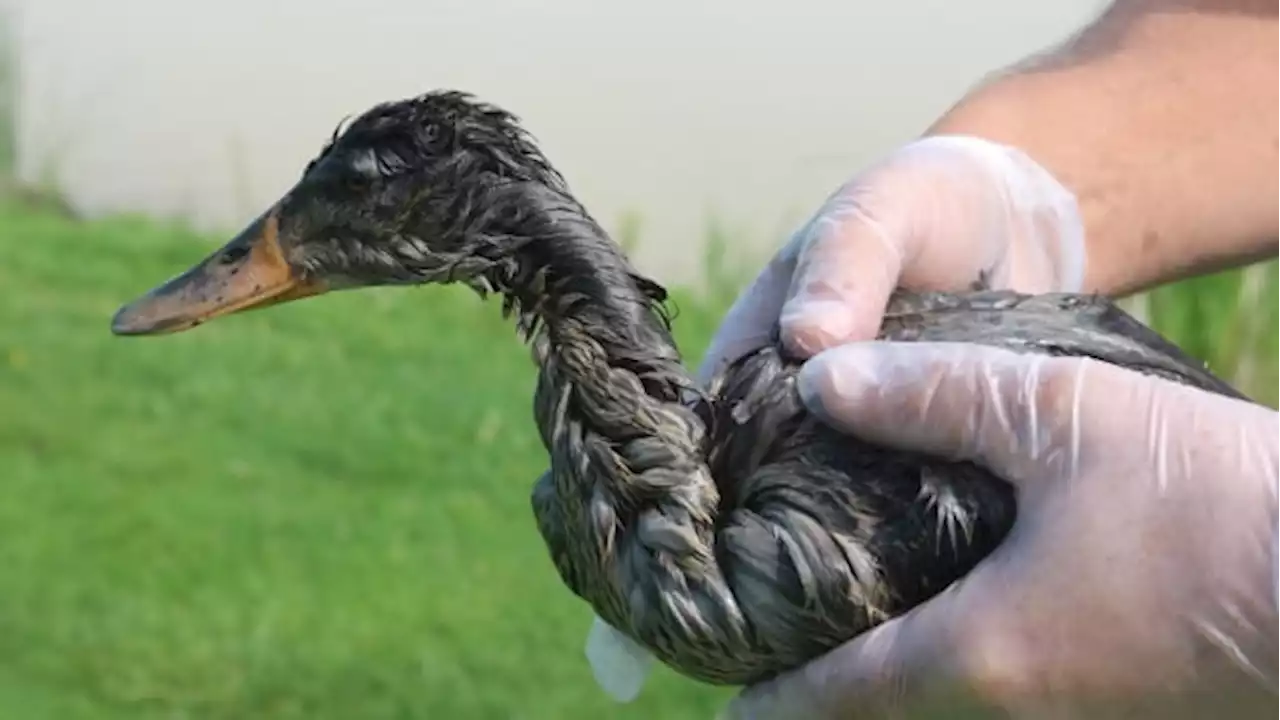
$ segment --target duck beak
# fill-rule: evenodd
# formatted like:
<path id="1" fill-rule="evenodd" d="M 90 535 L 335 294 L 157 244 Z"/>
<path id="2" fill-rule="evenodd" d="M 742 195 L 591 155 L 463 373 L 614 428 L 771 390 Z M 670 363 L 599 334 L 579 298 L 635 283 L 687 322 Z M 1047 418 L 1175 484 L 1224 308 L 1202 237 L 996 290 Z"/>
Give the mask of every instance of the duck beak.
<path id="1" fill-rule="evenodd" d="M 117 335 L 152 335 L 178 332 L 192 328 L 214 318 L 246 310 L 255 309 L 325 293 L 329 289 L 323 282 L 303 280 L 287 263 L 280 243 L 277 211 L 273 208 L 257 220 L 226 245 L 190 269 L 120 309 L 112 319 L 112 332 Z"/>

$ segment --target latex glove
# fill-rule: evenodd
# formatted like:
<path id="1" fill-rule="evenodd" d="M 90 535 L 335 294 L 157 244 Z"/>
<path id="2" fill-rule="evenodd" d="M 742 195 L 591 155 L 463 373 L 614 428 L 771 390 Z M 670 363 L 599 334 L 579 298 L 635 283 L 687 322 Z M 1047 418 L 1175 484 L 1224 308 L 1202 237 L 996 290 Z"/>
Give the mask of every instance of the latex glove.
<path id="1" fill-rule="evenodd" d="M 699 369 L 704 382 L 720 367 L 770 342 L 774 327 L 781 323 L 783 341 L 802 356 L 849 341 L 875 337 L 890 293 L 896 287 L 931 290 L 962 290 L 983 279 L 990 287 L 1028 291 L 1072 291 L 1081 288 L 1085 259 L 1082 224 L 1074 197 L 1044 169 L 1019 150 L 973 137 L 937 136 L 916 141 L 895 151 L 839 188 L 776 256 L 729 310 Z M 653 662 L 649 652 L 595 618 L 585 650 L 597 682 L 617 700 L 628 701 L 638 694 Z"/>
<path id="2" fill-rule="evenodd" d="M 769 718 L 998 717 L 1106 718 L 1274 717 L 1277 709 L 1277 413 L 1261 407 L 1085 359 L 1029 356 L 969 344 L 853 343 L 818 355 L 804 367 L 797 383 L 808 404 L 837 428 L 886 444 L 975 461 L 1016 485 L 1019 514 L 1007 541 L 963 579 L 912 612 L 877 627 L 798 671 L 744 692 L 727 711 L 736 720 Z"/>
<path id="3" fill-rule="evenodd" d="M 1083 286 L 1085 259 L 1083 228 L 1075 197 L 1043 168 L 1019 150 L 968 136 L 933 136 L 903 146 L 841 186 L 811 220 L 794 235 L 731 308 L 710 347 L 702 371 L 704 377 L 737 358 L 768 343 L 774 327 L 780 323 L 783 342 L 803 357 L 849 341 L 873 339 L 878 330 L 889 295 L 896 288 L 944 291 L 966 290 L 982 280 L 993 289 L 1013 289 L 1026 292 L 1077 291 Z"/>

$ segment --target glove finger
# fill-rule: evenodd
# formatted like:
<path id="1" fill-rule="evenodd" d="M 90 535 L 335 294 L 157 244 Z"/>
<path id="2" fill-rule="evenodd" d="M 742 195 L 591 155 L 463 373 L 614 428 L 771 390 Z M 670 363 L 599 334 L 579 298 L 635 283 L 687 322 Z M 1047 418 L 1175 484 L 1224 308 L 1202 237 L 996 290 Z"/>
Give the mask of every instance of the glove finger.
<path id="1" fill-rule="evenodd" d="M 1038 481 L 1073 474 L 1079 462 L 1078 412 L 1089 361 L 1020 354 L 996 348 L 950 343 L 873 343 L 852 343 L 818 355 L 807 363 L 798 377 L 798 387 L 808 407 L 834 427 L 869 440 L 939 456 L 974 461 L 1014 484 L 1033 479 Z"/>
<path id="2" fill-rule="evenodd" d="M 804 358 L 847 342 L 872 339 L 877 335 L 887 302 L 901 275 L 903 264 L 903 251 L 895 239 L 895 228 L 871 217 L 861 209 L 859 192 L 856 188 L 840 192 L 809 228 L 800 251 L 787 299 L 782 309 L 780 321 L 782 340 L 794 352 Z"/>

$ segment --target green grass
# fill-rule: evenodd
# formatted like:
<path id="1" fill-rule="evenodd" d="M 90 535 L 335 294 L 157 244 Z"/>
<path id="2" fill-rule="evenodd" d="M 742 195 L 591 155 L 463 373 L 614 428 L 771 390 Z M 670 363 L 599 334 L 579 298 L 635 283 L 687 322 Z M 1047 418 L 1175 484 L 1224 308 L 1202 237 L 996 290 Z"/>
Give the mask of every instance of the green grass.
<path id="1" fill-rule="evenodd" d="M 546 464 L 529 414 L 533 375 L 527 353 L 491 305 L 462 290 L 436 288 L 340 294 L 226 320 L 163 340 L 110 337 L 107 321 L 119 304 L 205 254 L 210 244 L 179 229 L 128 218 L 82 224 L 34 212 L 0 207 L 0 627 L 0 718 L 130 719 L 635 718 L 710 718 L 728 697 L 727 691 L 702 687 L 663 671 L 635 704 L 617 707 L 595 688 L 581 651 L 590 611 L 559 583 L 531 520 L 528 489 Z M 1216 351 L 1203 326 L 1219 327 L 1214 313 L 1268 313 L 1258 338 L 1238 330 L 1231 357 L 1253 361 L 1267 401 L 1274 404 L 1276 277 L 1271 265 L 1255 310 L 1230 305 L 1240 275 L 1150 304 L 1201 353 Z M 699 356 L 720 312 L 684 298 L 675 324 L 691 361 Z M 1208 315 L 1186 311 L 1212 301 Z"/>
<path id="2" fill-rule="evenodd" d="M 5 498 L 0 511 L 0 717 L 259 718 L 710 718 L 726 695 L 667 675 L 634 706 L 616 707 L 595 689 L 581 651 L 591 614 L 559 582 L 533 525 L 527 494 L 546 461 L 531 420 L 532 365 L 494 305 L 481 303 L 470 292 L 439 288 L 342 294 L 225 321 L 164 339 L 119 339 L 108 335 L 108 318 L 122 301 L 201 256 L 209 248 L 182 232 L 131 219 L 81 226 L 47 217 L 0 214 L 0 460 Z M 684 306 L 680 325 L 705 334 L 713 321 Z"/>

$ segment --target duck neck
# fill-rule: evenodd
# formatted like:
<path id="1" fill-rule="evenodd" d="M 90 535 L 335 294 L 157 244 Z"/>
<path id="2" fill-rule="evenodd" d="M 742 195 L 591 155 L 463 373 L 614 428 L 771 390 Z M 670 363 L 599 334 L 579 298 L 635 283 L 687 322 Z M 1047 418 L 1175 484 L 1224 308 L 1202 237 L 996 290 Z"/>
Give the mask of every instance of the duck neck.
<path id="1" fill-rule="evenodd" d="M 538 185 L 524 190 L 524 199 L 535 208 L 519 218 L 520 228 L 507 233 L 526 238 L 510 262 L 500 269 L 498 277 L 490 277 L 490 284 L 503 294 L 507 311 L 516 315 L 519 326 L 535 346 L 537 363 L 545 370 L 552 370 L 560 382 L 574 384 L 582 393 L 601 393 L 599 401 L 609 405 L 624 401 L 644 404 L 683 403 L 698 386 L 683 364 L 671 333 L 664 305 L 667 293 L 661 286 L 635 272 L 622 250 L 569 194 Z"/>
<path id="2" fill-rule="evenodd" d="M 552 467 L 534 490 L 534 508 L 540 529 L 565 583 L 617 627 L 627 627 L 626 603 L 663 587 L 662 576 L 692 573 L 704 577 L 715 572 L 712 550 L 715 512 L 720 498 L 706 462 L 707 422 L 697 383 L 683 365 L 660 306 L 666 291 L 635 273 L 617 245 L 569 195 L 549 190 L 537 197 L 537 211 L 525 216 L 520 235 L 527 238 L 502 277 L 493 282 L 519 314 L 540 370 L 535 399 L 535 415 Z M 617 567 L 642 560 L 647 567 L 619 573 Z M 618 587 L 629 578 L 644 578 L 640 587 Z"/>

